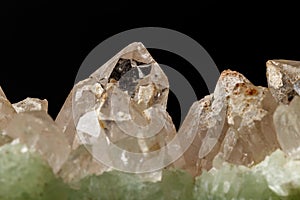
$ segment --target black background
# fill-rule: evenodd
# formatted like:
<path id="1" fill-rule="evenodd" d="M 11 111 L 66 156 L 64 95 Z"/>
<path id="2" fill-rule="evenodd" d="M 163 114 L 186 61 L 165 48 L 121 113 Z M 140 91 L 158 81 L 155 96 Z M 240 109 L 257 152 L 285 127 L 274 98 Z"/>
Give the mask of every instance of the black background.
<path id="1" fill-rule="evenodd" d="M 256 85 L 266 86 L 265 69 L 265 62 L 269 59 L 287 59 L 300 60 L 300 35 L 298 29 L 300 16 L 296 5 L 285 3 L 260 4 L 240 3 L 219 3 L 212 1 L 193 3 L 186 1 L 181 1 L 181 3 L 144 1 L 135 2 L 129 1 L 110 1 L 103 3 L 75 3 L 32 0 L 34 1 L 21 3 L 13 2 L 2 3 L 0 8 L 1 26 L 0 40 L 1 44 L 0 84 L 11 102 L 16 102 L 28 97 L 46 98 L 49 102 L 49 113 L 54 119 L 74 83 L 75 77 L 81 63 L 89 52 L 102 41 L 115 34 L 133 28 L 148 26 L 164 27 L 179 31 L 193 38 L 205 48 L 217 65 L 220 71 L 228 68 L 241 72 Z M 156 51 L 152 51 L 154 57 L 158 62 L 162 61 L 171 66 L 184 66 L 185 71 L 189 71 L 189 64 L 174 55 L 169 55 Z M 199 98 L 209 93 L 203 81 L 196 76 L 189 76 L 190 80 L 197 89 Z M 176 98 L 171 97 L 168 109 L 176 122 L 180 115 Z"/>

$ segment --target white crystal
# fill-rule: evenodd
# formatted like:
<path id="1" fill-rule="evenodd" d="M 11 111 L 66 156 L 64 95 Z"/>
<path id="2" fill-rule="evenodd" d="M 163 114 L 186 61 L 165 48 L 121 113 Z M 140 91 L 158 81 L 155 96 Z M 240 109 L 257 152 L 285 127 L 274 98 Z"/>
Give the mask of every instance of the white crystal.
<path id="1" fill-rule="evenodd" d="M 268 85 L 271 92 L 275 99 L 279 102 L 281 102 L 287 104 L 295 95 L 299 95 L 300 93 L 299 87 L 300 77 L 300 62 L 298 61 L 286 60 L 270 60 L 266 62 L 267 70 L 267 75 Z"/>
<path id="2" fill-rule="evenodd" d="M 276 129 L 277 137 L 280 145 L 284 152 L 291 156 L 296 158 L 300 158 L 300 103 L 300 97 L 296 96 L 290 103 L 290 105 L 279 105 L 276 110 L 273 117 L 274 117 L 274 122 Z"/>
<path id="3" fill-rule="evenodd" d="M 46 99 L 42 100 L 35 98 L 27 98 L 19 102 L 12 105 L 16 111 L 17 113 L 29 111 L 39 111 L 44 110 L 42 111 L 48 112 L 48 101 Z"/>

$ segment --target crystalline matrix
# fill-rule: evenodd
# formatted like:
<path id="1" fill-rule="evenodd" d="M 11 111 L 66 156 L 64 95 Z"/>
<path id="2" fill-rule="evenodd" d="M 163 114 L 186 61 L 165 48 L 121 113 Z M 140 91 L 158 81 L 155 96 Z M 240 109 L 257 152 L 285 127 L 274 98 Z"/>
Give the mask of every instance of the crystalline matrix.
<path id="1" fill-rule="evenodd" d="M 168 78 L 144 46 L 140 43 L 132 43 L 123 49 L 87 78 L 74 85 L 55 121 L 48 114 L 48 101 L 32 98 L 11 104 L 0 86 L 0 199 L 97 199 L 101 197 L 108 199 L 116 198 L 135 199 L 139 197 L 145 199 L 299 199 L 300 193 L 300 96 L 300 62 L 287 60 L 269 60 L 266 64 L 268 87 L 255 86 L 245 77 L 236 71 L 226 70 L 221 73 L 213 93 L 206 96 L 192 105 L 180 128 L 176 130 L 171 118 L 166 110 L 169 90 Z M 115 171 L 115 166 L 122 171 L 139 172 L 140 169 L 148 169 L 145 174 L 131 174 Z M 174 151 L 183 151 L 177 158 Z M 13 193 L 14 187 L 19 189 Z M 155 164 L 162 166 L 155 168 Z"/>

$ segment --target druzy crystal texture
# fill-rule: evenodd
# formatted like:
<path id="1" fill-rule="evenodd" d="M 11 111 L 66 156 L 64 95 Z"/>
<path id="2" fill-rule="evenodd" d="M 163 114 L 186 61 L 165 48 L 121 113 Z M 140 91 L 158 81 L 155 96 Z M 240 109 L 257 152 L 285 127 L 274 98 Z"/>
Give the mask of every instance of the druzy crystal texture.
<path id="1" fill-rule="evenodd" d="M 237 200 L 264 199 L 272 200 L 283 199 L 300 199 L 300 62 L 287 60 L 271 60 L 266 63 L 268 87 L 256 86 L 243 75 L 236 71 L 226 70 L 221 73 L 214 91 L 193 104 L 177 132 L 171 117 L 167 111 L 169 88 L 169 79 L 141 42 L 128 45 L 88 77 L 74 85 L 55 121 L 47 114 L 48 108 L 47 100 L 31 98 L 15 103 L 10 102 L 0 86 L 0 199 L 58 199 L 65 200 L 88 199 L 161 199 L 196 199 L 233 199 Z"/>

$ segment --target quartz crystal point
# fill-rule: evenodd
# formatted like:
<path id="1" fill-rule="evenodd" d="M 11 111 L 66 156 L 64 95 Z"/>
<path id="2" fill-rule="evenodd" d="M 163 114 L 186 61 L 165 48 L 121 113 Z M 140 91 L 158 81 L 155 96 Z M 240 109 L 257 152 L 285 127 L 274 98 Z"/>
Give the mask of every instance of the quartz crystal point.
<path id="1" fill-rule="evenodd" d="M 9 101 L 6 97 L 1 87 L 0 88 L 0 141 L 1 139 L 1 132 L 8 124 L 16 112 L 15 110 Z"/>
<path id="2" fill-rule="evenodd" d="M 277 139 L 273 121 L 273 114 L 277 106 L 277 104 L 268 89 L 260 86 L 255 86 L 240 74 L 229 72 L 223 80 L 225 84 L 231 81 L 231 76 L 240 78 L 241 82 L 236 83 L 227 97 L 227 122 L 229 127 L 222 142 L 220 154 L 226 161 L 236 164 L 241 164 L 249 166 L 256 164 L 264 159 L 268 155 L 278 148 L 279 146 Z"/>
<path id="3" fill-rule="evenodd" d="M 6 96 L 1 87 L 0 85 L 0 97 L 2 97 L 6 99 Z"/>
<path id="4" fill-rule="evenodd" d="M 67 99 L 56 119 L 56 122 L 67 136 L 70 144 L 74 150 L 81 144 L 85 144 L 89 150 L 96 154 L 100 152 L 106 157 L 106 164 L 110 165 L 116 162 L 125 167 L 130 161 L 130 153 L 148 153 L 159 149 L 167 144 L 175 135 L 176 131 L 171 118 L 166 111 L 166 107 L 169 88 L 168 79 L 159 66 L 154 60 L 144 46 L 140 43 L 133 43 L 122 50 L 96 71 L 88 78 L 76 84 Z M 122 156 L 109 150 L 112 145 L 122 150 Z"/>
<path id="5" fill-rule="evenodd" d="M 186 134 L 195 130 L 197 134 L 193 143 L 184 154 L 184 159 L 186 163 L 183 168 L 193 172 L 192 175 L 199 174 L 203 169 L 208 170 L 212 168 L 213 160 L 216 156 L 225 161 L 235 164 L 250 166 L 261 161 L 269 154 L 279 147 L 276 137 L 272 116 L 277 104 L 270 93 L 267 88 L 254 86 L 251 82 L 242 75 L 235 71 L 225 70 L 221 75 L 217 83 L 214 93 L 195 103 L 192 107 L 181 127 L 178 134 Z"/>
<path id="6" fill-rule="evenodd" d="M 6 96 L 1 87 L 0 88 L 0 132 L 8 125 L 13 116 L 17 113 L 29 111 L 39 111 L 44 110 L 46 113 L 48 110 L 48 102 L 45 98 L 45 100 L 41 100 L 36 98 L 27 98 L 24 100 L 14 104 L 11 104 L 9 100 L 6 97 Z"/>
<path id="7" fill-rule="evenodd" d="M 206 124 L 207 120 L 206 118 L 208 114 L 211 110 L 211 104 L 213 95 L 206 96 L 199 101 L 195 102 L 191 107 L 178 132 L 178 135 L 196 135 L 192 143 L 185 152 L 183 156 L 174 163 L 177 168 L 181 168 L 187 171 L 194 176 L 199 175 L 199 170 L 197 167 L 199 149 L 202 143 L 203 137 L 204 139 L 205 134 L 201 134 L 202 132 L 205 133 L 207 132 Z"/>
<path id="8" fill-rule="evenodd" d="M 3 130 L 7 127 L 13 118 L 17 113 L 29 111 L 35 111 L 44 110 L 46 113 L 48 109 L 48 104 L 47 100 L 42 100 L 34 98 L 28 98 L 20 102 L 13 104 L 12 105 L 6 97 L 1 87 L 0 88 L 0 146 L 10 142 L 14 139 L 7 135 L 3 135 Z"/>
<path id="9" fill-rule="evenodd" d="M 282 60 L 270 60 L 266 62 L 267 68 L 267 74 L 268 86 L 272 94 L 277 101 L 286 104 L 296 95 L 300 95 L 300 61 Z"/>
<path id="10" fill-rule="evenodd" d="M 290 103 L 289 105 L 279 105 L 276 110 L 273 117 L 274 118 L 274 122 L 276 129 L 277 137 L 280 145 L 284 152 L 291 156 L 296 158 L 299 159 L 300 157 L 300 97 L 296 96 Z"/>
<path id="11" fill-rule="evenodd" d="M 44 110 L 42 111 L 48 112 L 48 101 L 46 99 L 42 100 L 35 98 L 27 98 L 19 102 L 12 105 L 16 111 L 17 113 L 29 111 L 39 111 Z"/>
<path id="12" fill-rule="evenodd" d="M 8 125 L 3 132 L 3 135 L 10 137 L 23 144 L 25 144 L 31 149 L 41 154 L 45 160 L 47 160 L 49 164 L 52 168 L 54 173 L 58 172 L 58 171 L 69 155 L 70 149 L 69 145 L 65 137 L 61 131 L 56 125 L 49 115 L 43 111 L 34 111 L 30 112 L 27 112 L 16 114 Z"/>

